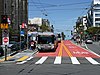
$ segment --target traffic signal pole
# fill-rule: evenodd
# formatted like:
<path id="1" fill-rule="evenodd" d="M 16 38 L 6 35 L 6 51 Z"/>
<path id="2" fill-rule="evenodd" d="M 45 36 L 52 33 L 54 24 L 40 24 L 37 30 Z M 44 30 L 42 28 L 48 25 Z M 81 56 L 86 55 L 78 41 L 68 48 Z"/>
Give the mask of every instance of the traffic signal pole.
<path id="1" fill-rule="evenodd" d="M 5 61 L 7 61 L 7 45 L 5 45 Z"/>
<path id="2" fill-rule="evenodd" d="M 7 59 L 7 45 L 5 45 L 5 62 Z M 6 15 L 6 0 L 4 0 L 4 15 Z M 4 34 L 4 30 L 3 28 L 3 32 L 2 39 L 4 36 L 3 37 Z M 2 17 L 2 22 L 4 20 Z M 6 18 L 5 19 L 6 21 Z"/>

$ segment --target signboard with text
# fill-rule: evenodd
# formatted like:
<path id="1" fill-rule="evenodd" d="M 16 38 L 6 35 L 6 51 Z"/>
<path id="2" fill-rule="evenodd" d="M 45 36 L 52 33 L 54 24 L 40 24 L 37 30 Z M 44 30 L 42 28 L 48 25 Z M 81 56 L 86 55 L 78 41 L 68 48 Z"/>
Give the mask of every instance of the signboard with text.
<path id="1" fill-rule="evenodd" d="M 8 24 L 2 23 L 0 25 L 1 30 L 2 29 L 8 29 Z"/>

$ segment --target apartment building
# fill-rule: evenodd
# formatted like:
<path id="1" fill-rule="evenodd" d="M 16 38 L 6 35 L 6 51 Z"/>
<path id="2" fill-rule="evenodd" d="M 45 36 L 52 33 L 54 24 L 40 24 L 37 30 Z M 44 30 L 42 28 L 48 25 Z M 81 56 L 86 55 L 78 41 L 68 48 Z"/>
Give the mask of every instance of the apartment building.
<path id="1" fill-rule="evenodd" d="M 100 0 L 93 0 L 90 8 L 87 13 L 87 26 L 90 27 L 100 27 Z"/>

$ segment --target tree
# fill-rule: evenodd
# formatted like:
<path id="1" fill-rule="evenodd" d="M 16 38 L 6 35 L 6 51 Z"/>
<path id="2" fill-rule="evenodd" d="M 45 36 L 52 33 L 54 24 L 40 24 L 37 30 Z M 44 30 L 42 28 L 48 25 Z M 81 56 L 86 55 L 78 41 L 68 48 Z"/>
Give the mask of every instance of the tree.
<path id="1" fill-rule="evenodd" d="M 100 27 L 91 27 L 85 31 L 87 31 L 87 32 L 94 35 L 95 34 L 96 34 L 100 33 Z"/>
<path id="2" fill-rule="evenodd" d="M 44 24 L 45 25 L 41 25 L 40 29 L 44 32 L 45 31 L 50 31 L 49 26 L 48 26 Z"/>

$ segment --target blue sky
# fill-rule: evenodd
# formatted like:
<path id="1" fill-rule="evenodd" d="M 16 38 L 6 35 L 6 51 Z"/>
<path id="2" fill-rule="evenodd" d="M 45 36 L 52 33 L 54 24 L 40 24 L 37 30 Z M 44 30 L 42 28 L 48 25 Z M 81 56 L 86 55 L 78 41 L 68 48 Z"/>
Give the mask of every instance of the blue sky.
<path id="1" fill-rule="evenodd" d="M 86 15 L 87 10 L 85 9 L 88 8 L 89 8 L 92 1 L 93 0 L 28 0 L 29 4 L 28 2 L 29 7 L 28 5 L 28 11 L 29 9 L 28 14 L 29 18 L 39 17 L 49 19 L 51 25 L 54 25 L 55 32 L 60 33 L 60 32 L 64 32 L 67 38 L 70 38 L 70 31 L 65 31 L 68 30 L 73 30 L 73 26 L 75 26 L 75 23 L 78 17 L 81 16 Z"/>

